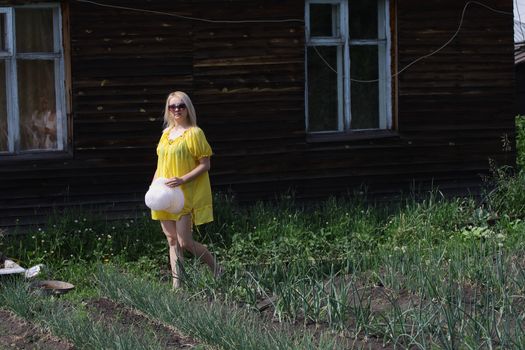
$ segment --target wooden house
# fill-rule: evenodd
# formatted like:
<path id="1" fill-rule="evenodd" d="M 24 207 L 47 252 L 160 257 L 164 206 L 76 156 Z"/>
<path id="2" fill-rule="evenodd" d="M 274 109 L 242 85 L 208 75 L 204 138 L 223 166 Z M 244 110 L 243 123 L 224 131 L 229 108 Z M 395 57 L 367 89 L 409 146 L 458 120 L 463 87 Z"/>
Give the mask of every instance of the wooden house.
<path id="1" fill-rule="evenodd" d="M 232 190 L 241 200 L 265 199 L 293 189 L 299 198 L 325 197 L 365 186 L 372 195 L 391 195 L 414 186 L 425 189 L 434 186 L 454 194 L 479 189 L 482 175 L 489 173 L 489 159 L 499 165 L 515 163 L 513 7 L 513 0 L 483 0 L 482 4 L 460 0 L 173 0 L 138 0 L 131 2 L 116 0 L 66 0 L 60 1 L 0 0 L 0 226 L 44 222 L 50 209 L 74 206 L 103 209 L 110 217 L 124 217 L 144 208 L 143 196 L 153 175 L 156 162 L 155 150 L 162 128 L 162 116 L 167 93 L 176 90 L 187 91 L 196 106 L 199 123 L 213 147 L 211 178 L 214 190 Z"/>

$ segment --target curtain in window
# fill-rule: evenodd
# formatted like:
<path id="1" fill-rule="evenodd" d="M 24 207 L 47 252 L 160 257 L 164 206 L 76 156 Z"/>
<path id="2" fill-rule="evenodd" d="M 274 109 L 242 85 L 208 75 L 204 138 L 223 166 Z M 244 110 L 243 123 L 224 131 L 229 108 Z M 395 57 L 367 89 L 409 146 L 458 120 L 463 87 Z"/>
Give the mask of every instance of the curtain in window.
<path id="1" fill-rule="evenodd" d="M 54 70 L 54 61 L 40 60 L 17 60 L 18 80 L 20 131 L 21 140 L 20 145 L 22 150 L 41 149 L 57 149 L 57 126 Z"/>
<path id="2" fill-rule="evenodd" d="M 55 67 L 54 60 L 35 59 L 17 59 L 18 96 L 19 108 L 20 144 L 21 150 L 46 149 L 57 149 L 57 125 L 55 87 Z M 33 8 L 31 9 L 16 9 L 15 13 L 16 27 L 16 47 L 17 53 L 54 53 L 53 10 L 49 8 L 45 9 Z"/>
<path id="3" fill-rule="evenodd" d="M 54 52 L 53 25 L 53 9 L 16 9 L 15 13 L 16 25 L 16 47 L 18 53 Z"/>

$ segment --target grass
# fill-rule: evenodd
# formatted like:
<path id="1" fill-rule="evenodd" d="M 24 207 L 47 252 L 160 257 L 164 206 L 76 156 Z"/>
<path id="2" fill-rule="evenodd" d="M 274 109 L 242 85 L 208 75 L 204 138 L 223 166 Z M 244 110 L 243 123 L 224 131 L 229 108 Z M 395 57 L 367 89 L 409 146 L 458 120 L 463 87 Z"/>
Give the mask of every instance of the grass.
<path id="1" fill-rule="evenodd" d="M 357 347 L 373 343 L 394 347 L 426 349 L 491 348 L 519 349 L 525 347 L 525 335 L 522 325 L 525 314 L 524 292 L 525 278 L 525 172 L 502 168 L 496 170 L 482 202 L 469 198 L 446 198 L 437 190 L 420 199 L 409 198 L 389 206 L 369 204 L 362 198 L 331 198 L 316 204 L 298 203 L 291 195 L 275 201 L 240 206 L 231 195 L 216 196 L 216 221 L 194 232 L 198 239 L 206 243 L 227 269 L 223 279 L 215 280 L 196 260 L 188 259 L 185 267 L 184 292 L 174 294 L 167 289 L 169 279 L 166 243 L 158 225 L 146 216 L 120 222 L 109 222 L 81 213 L 65 213 L 27 235 L 3 238 L 0 242 L 0 250 L 28 265 L 45 262 L 50 276 L 77 284 L 76 290 L 63 299 L 76 306 L 86 299 L 102 294 L 122 301 L 163 322 L 195 335 L 206 344 L 225 349 L 263 348 L 290 349 L 337 348 L 356 341 Z M 31 304 L 24 305 L 23 295 L 3 307 L 19 308 L 18 313 L 24 317 L 40 319 Z M 523 150 L 525 123 L 523 117 L 518 117 L 517 145 Z M 313 328 L 322 329 L 323 339 L 311 335 L 304 338 L 296 334 Z M 271 300 L 270 309 L 260 315 L 256 305 L 263 300 Z M 73 321 L 88 330 L 91 324 L 83 317 Z M 118 267 L 119 274 L 112 268 L 99 270 L 99 264 Z M 272 327 L 274 321 L 286 325 L 284 330 Z M 520 150 L 517 161 L 519 167 L 525 164 Z"/>
<path id="2" fill-rule="evenodd" d="M 89 317 L 88 312 L 79 305 L 74 306 L 70 303 L 65 303 L 55 298 L 46 298 L 30 292 L 26 285 L 16 279 L 0 285 L 0 307 L 10 310 L 23 318 L 34 322 L 42 328 L 50 329 L 53 333 L 70 341 L 79 349 L 151 350 L 158 350 L 162 349 L 154 335 L 143 332 L 139 332 L 133 327 L 118 327 L 101 323 Z"/>
<path id="3" fill-rule="evenodd" d="M 230 305 L 222 303 L 204 303 L 190 296 L 179 293 L 173 293 L 168 286 L 123 274 L 114 269 L 108 268 L 99 270 L 97 274 L 98 285 L 104 295 L 127 304 L 145 313 L 151 317 L 172 326 L 205 342 L 210 345 L 223 349 L 318 349 L 338 349 L 329 339 L 322 338 L 318 341 L 305 334 L 299 335 L 269 326 L 263 322 L 254 315 Z"/>

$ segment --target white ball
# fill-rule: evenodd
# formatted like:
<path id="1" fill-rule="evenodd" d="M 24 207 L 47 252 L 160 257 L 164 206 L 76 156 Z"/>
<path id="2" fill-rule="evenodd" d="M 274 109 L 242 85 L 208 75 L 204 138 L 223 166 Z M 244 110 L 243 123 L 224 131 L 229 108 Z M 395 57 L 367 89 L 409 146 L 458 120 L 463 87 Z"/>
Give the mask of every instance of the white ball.
<path id="1" fill-rule="evenodd" d="M 166 178 L 157 178 L 152 183 L 145 196 L 145 203 L 150 209 L 158 211 L 164 211 L 175 214 L 180 212 L 184 206 L 184 195 L 180 187 L 171 188 L 165 184 L 167 180 Z"/>

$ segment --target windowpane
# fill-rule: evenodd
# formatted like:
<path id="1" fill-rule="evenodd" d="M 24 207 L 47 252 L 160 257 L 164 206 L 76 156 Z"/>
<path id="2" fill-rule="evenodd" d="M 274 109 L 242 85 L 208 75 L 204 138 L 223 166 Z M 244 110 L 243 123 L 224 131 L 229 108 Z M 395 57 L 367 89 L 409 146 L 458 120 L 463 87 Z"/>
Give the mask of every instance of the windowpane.
<path id="1" fill-rule="evenodd" d="M 18 76 L 19 110 L 20 120 L 20 132 L 21 140 L 20 145 L 22 150 L 41 149 L 57 149 L 57 124 L 55 98 L 54 62 L 41 60 L 17 60 Z"/>
<path id="2" fill-rule="evenodd" d="M 53 9 L 46 8 L 46 9 L 15 9 L 16 33 L 16 44 L 17 52 L 25 53 L 30 52 L 54 52 L 53 27 Z"/>
<path id="3" fill-rule="evenodd" d="M 6 38 L 7 32 L 7 27 L 6 29 L 7 21 L 6 14 L 4 13 L 0 13 L 0 51 L 7 51 L 6 43 L 7 37 Z"/>
<path id="4" fill-rule="evenodd" d="M 349 23 L 350 39 L 376 39 L 378 35 L 377 26 L 378 28 L 378 2 L 369 0 L 349 0 Z"/>
<path id="5" fill-rule="evenodd" d="M 7 117 L 6 80 L 6 65 L 4 60 L 0 60 L 0 152 L 8 150 Z"/>
<path id="6" fill-rule="evenodd" d="M 337 47 L 327 46 L 307 47 L 308 77 L 308 103 L 309 125 L 309 131 L 317 131 L 338 130 L 338 74 L 333 70 L 337 70 Z"/>
<path id="7" fill-rule="evenodd" d="M 310 30 L 311 36 L 331 37 L 338 34 L 333 32 L 335 31 L 334 20 L 337 21 L 337 18 L 333 19 L 333 11 L 336 11 L 338 5 L 326 4 L 310 4 Z"/>
<path id="8" fill-rule="evenodd" d="M 370 83 L 351 81 L 351 129 L 367 129 L 379 127 L 379 93 L 378 82 Z M 377 46 L 351 46 L 350 51 L 351 79 L 366 80 L 373 80 L 378 79 L 378 50 Z"/>

